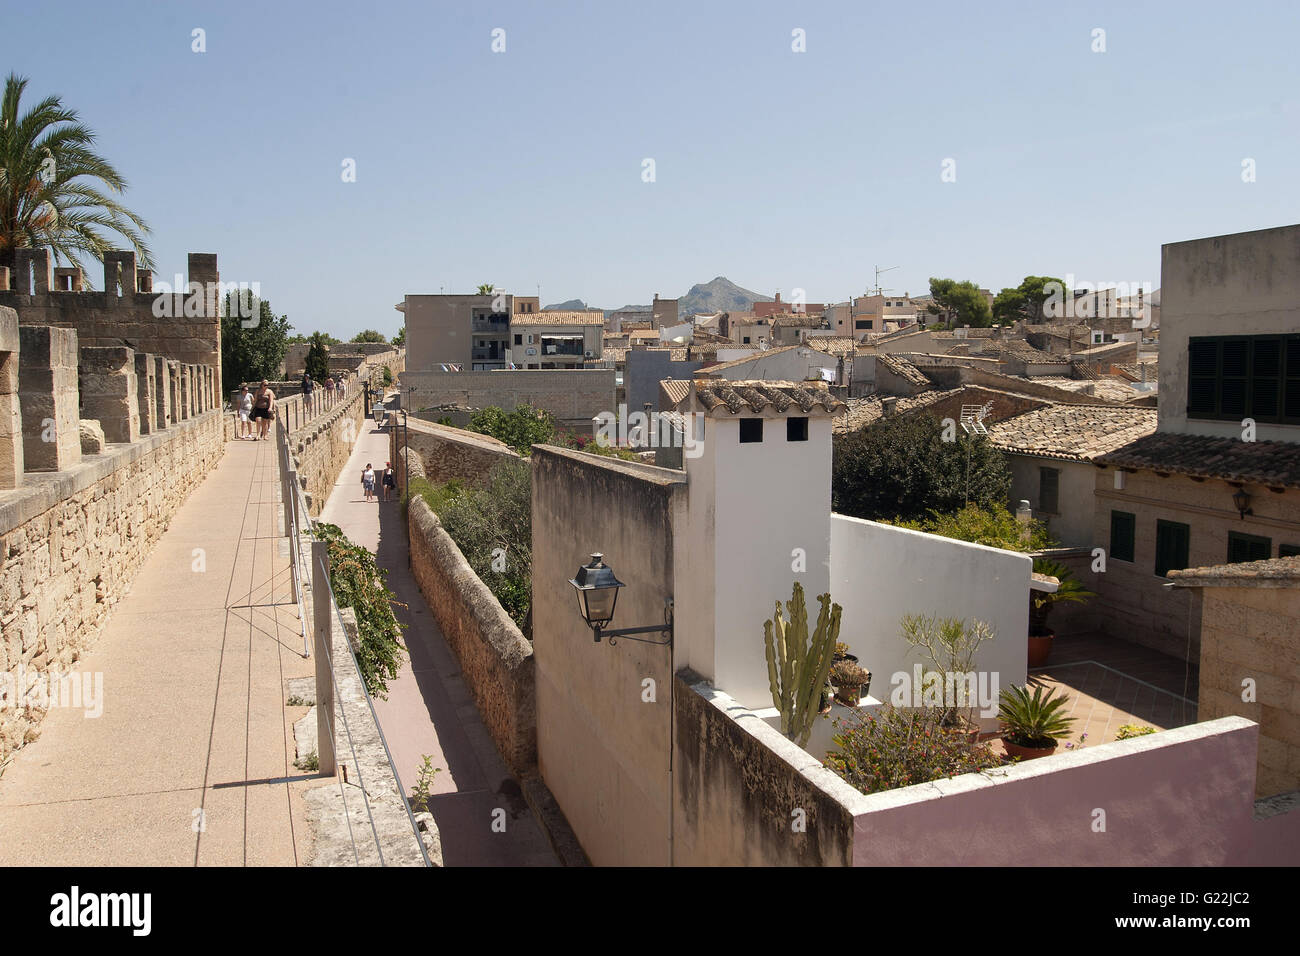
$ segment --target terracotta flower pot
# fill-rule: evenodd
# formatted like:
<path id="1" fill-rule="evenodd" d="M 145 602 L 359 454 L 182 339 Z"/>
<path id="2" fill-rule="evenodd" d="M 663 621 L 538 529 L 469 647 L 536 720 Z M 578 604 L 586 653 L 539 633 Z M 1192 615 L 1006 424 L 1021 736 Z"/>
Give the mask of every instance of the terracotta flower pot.
<path id="1" fill-rule="evenodd" d="M 1044 666 L 1049 658 L 1054 636 L 1054 632 L 1048 628 L 1041 633 L 1036 634 L 1031 632 L 1028 637 L 1028 650 L 1027 667 L 1032 668 Z"/>
<path id="2" fill-rule="evenodd" d="M 847 706 L 858 706 L 862 693 L 862 685 L 845 685 L 836 687 L 836 691 L 835 698 L 838 702 Z"/>
<path id="3" fill-rule="evenodd" d="M 1018 757 L 1023 761 L 1052 755 L 1058 749 L 1055 740 L 1050 747 L 1028 747 L 1016 744 L 1006 737 L 1001 737 L 1002 742 L 1008 757 Z"/>

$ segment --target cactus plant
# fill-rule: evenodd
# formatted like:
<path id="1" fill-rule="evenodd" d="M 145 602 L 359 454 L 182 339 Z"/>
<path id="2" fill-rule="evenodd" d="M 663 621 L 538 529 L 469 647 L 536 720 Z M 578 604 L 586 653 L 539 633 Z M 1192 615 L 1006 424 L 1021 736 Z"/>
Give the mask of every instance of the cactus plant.
<path id="1" fill-rule="evenodd" d="M 781 602 L 776 600 L 774 616 L 764 623 L 765 648 L 772 699 L 781 716 L 781 732 L 803 748 L 810 737 L 813 721 L 820 711 L 820 696 L 826 686 L 840 629 L 842 608 L 837 604 L 832 605 L 829 593 L 818 596 L 820 611 L 814 633 L 809 634 L 806 605 L 802 586 L 796 582 L 793 586 L 791 599 L 786 605 L 789 621 L 783 620 Z"/>

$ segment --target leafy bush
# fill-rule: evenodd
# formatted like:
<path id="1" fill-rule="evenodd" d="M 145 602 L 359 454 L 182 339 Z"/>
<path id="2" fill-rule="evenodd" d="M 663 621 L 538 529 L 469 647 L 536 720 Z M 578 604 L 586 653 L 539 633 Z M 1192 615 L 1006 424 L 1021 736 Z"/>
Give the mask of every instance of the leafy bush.
<path id="1" fill-rule="evenodd" d="M 506 460 L 494 467 L 484 488 L 470 488 L 455 482 L 436 488 L 430 484 L 425 492 L 412 481 L 412 492 L 422 494 L 438 516 L 444 528 L 463 553 L 468 563 L 527 637 L 531 635 L 531 471 L 527 460 Z"/>
<path id="2" fill-rule="evenodd" d="M 1120 727 L 1115 740 L 1123 740 L 1152 734 L 1157 732 L 1155 727 L 1147 725 L 1125 724 Z"/>
<path id="3" fill-rule="evenodd" d="M 468 430 L 488 435 L 501 441 L 522 455 L 528 455 L 532 444 L 551 442 L 556 432 L 555 419 L 547 412 L 522 403 L 510 412 L 494 406 L 479 410 L 472 417 L 468 425 Z"/>
<path id="4" fill-rule="evenodd" d="M 1038 551 L 1054 546 L 1044 523 L 1031 519 L 1027 538 L 1015 515 L 1001 503 L 984 506 L 973 504 L 961 507 L 951 514 L 932 513 L 924 518 L 893 522 L 898 526 L 979 544 L 1020 552 Z"/>
<path id="5" fill-rule="evenodd" d="M 943 441 L 944 427 L 938 418 L 924 413 L 887 418 L 868 427 L 833 439 L 832 507 L 837 513 L 874 520 L 895 518 L 906 520 L 922 519 L 933 512 L 950 514 L 969 502 L 988 507 L 1003 506 L 1009 495 L 1011 478 L 1005 457 L 983 437 L 971 437 L 958 429 L 953 441 Z"/>
<path id="6" fill-rule="evenodd" d="M 354 609 L 359 629 L 359 648 L 357 659 L 370 696 L 387 699 L 387 680 L 396 677 L 401 660 L 400 626 L 392 610 L 396 598 L 383 581 L 388 572 L 379 567 L 373 554 L 366 548 L 350 541 L 336 525 L 317 521 L 312 528 L 313 537 L 328 543 L 330 582 L 338 607 Z"/>
<path id="7" fill-rule="evenodd" d="M 384 386 L 390 386 L 394 381 L 391 369 L 387 366 L 382 366 L 382 380 Z"/>
<path id="8" fill-rule="evenodd" d="M 900 709 L 887 705 L 874 714 L 857 715 L 836 723 L 840 731 L 832 738 L 840 750 L 827 753 L 825 765 L 861 793 L 868 794 L 990 769 L 1000 765 L 1000 758 L 987 745 L 974 742 L 964 728 L 944 724 L 942 711 L 930 709 Z"/>

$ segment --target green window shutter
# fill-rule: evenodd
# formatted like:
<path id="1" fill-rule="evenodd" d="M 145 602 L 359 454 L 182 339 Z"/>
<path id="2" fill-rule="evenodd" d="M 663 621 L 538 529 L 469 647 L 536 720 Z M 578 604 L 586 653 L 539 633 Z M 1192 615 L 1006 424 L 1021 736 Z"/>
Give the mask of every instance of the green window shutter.
<path id="1" fill-rule="evenodd" d="M 1190 417 L 1212 417 L 1218 414 L 1218 356 L 1220 340 L 1216 338 L 1192 338 L 1189 343 L 1189 375 L 1187 412 Z"/>
<path id="2" fill-rule="evenodd" d="M 1283 342 L 1279 336 L 1254 337 L 1251 341 L 1251 365 L 1248 413 L 1251 417 L 1267 421 L 1277 421 L 1281 408 L 1280 394 L 1282 377 Z"/>
<path id="3" fill-rule="evenodd" d="M 1278 550 L 1278 557 L 1283 557 L 1300 556 L 1300 544 L 1280 544 Z"/>
<path id="4" fill-rule="evenodd" d="M 1155 574 L 1162 576 L 1166 576 L 1168 571 L 1187 568 L 1189 556 L 1190 530 L 1188 525 L 1182 523 L 1158 520 L 1157 526 Z"/>
<path id="5" fill-rule="evenodd" d="M 1051 514 L 1059 514 L 1059 469 L 1040 467 L 1040 481 L 1039 510 Z"/>
<path id="6" fill-rule="evenodd" d="M 1282 388 L 1283 398 L 1282 420 L 1291 423 L 1300 423 L 1300 335 L 1286 337 L 1284 351 L 1284 376 Z"/>
<path id="7" fill-rule="evenodd" d="M 1234 532 L 1230 532 L 1228 536 L 1228 563 L 1238 563 L 1262 560 L 1268 559 L 1271 555 L 1271 539 L 1260 536 Z"/>
<path id="8" fill-rule="evenodd" d="M 1110 558 L 1131 562 L 1134 561 L 1136 519 L 1135 514 L 1112 510 L 1111 515 L 1110 538 Z"/>

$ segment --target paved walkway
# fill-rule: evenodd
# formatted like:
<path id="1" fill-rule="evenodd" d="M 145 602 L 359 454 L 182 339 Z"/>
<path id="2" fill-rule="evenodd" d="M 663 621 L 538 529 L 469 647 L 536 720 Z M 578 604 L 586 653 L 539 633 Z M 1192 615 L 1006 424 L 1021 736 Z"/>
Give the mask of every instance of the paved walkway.
<path id="1" fill-rule="evenodd" d="M 407 536 L 397 495 L 388 503 L 365 502 L 359 476 L 367 462 L 380 474 L 389 455 L 389 434 L 369 421 L 364 424 L 351 457 L 327 501 L 319 519 L 339 526 L 352 541 L 372 549 L 388 572 L 387 584 L 405 606 L 396 608 L 408 653 L 397 678 L 388 683 L 388 700 L 375 700 L 375 709 L 404 787 L 411 789 L 425 753 L 441 771 L 435 777 L 429 806 L 438 826 L 445 865 L 558 866 L 558 861 L 497 751 L 460 676 L 460 670 L 408 568 Z M 493 831 L 494 810 L 506 810 L 505 833 Z"/>
<path id="2" fill-rule="evenodd" d="M 75 666 L 78 674 L 103 674 L 103 715 L 89 719 L 81 709 L 53 708 L 45 717 L 39 739 L 19 752 L 0 778 L 0 865 L 294 865 L 304 863 L 310 843 L 302 791 L 321 785 L 320 777 L 296 769 L 292 724 L 307 708 L 285 708 L 287 679 L 314 674 L 312 661 L 304 659 L 297 610 L 291 596 L 274 441 L 229 443 L 220 463 L 183 504 L 96 640 Z"/>

